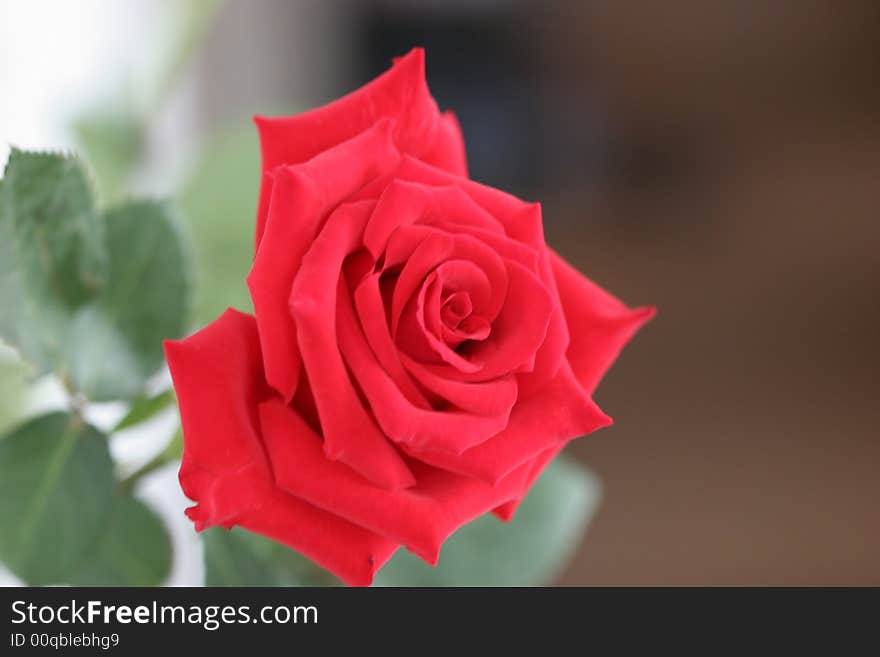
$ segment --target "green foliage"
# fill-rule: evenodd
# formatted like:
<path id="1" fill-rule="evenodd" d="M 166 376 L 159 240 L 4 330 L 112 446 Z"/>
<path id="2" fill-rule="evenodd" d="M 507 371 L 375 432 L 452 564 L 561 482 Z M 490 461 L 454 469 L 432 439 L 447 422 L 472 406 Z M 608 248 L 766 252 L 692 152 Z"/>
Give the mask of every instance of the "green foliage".
<path id="1" fill-rule="evenodd" d="M 48 153 L 28 153 L 13 149 L 0 184 L 0 442 L 0 560 L 29 584 L 58 583 L 121 585 L 157 585 L 167 576 L 172 550 L 163 524 L 147 507 L 129 495 L 138 479 L 159 467 L 155 460 L 120 482 L 114 482 L 105 438 L 81 421 L 83 407 L 90 401 L 132 400 L 129 411 L 116 430 L 137 426 L 174 402 L 173 391 L 144 397 L 144 382 L 163 364 L 162 339 L 180 337 L 189 318 L 189 270 L 187 257 L 167 204 L 144 201 L 122 203 L 130 180 L 144 169 L 151 120 L 167 101 L 221 4 L 218 0 L 199 0 L 163 6 L 165 48 L 145 53 L 138 61 L 155 64 L 141 76 L 132 67 L 113 101 L 103 102 L 75 120 L 70 128 L 92 167 L 89 181 L 78 158 Z M 52 373 L 66 388 L 73 413 L 45 416 L 1 436 L 21 416 L 27 378 Z M 156 459 L 174 460 L 182 449 L 177 436 Z M 93 201 L 92 184 L 101 200 L 117 204 L 107 213 L 97 210 Z"/>
<path id="2" fill-rule="evenodd" d="M 87 180 L 77 159 L 46 153 L 27 153 L 16 149 L 11 152 L 0 188 L 0 305 L 4 310 L 0 317 L 0 336 L 21 353 L 34 367 L 37 374 L 65 370 L 62 339 L 75 312 L 98 294 L 106 281 L 109 267 L 105 246 L 104 224 L 93 209 Z"/>
<path id="3" fill-rule="evenodd" d="M 0 344 L 0 435 L 17 422 L 22 412 L 22 408 L 27 398 L 27 367 L 18 357 L 13 350 Z"/>
<path id="4" fill-rule="evenodd" d="M 61 584 L 85 558 L 109 519 L 114 485 L 111 460 L 105 435 L 75 417 L 65 413 L 53 413 L 27 422 L 0 440 L 0 558 L 12 572 L 30 585 Z"/>
<path id="5" fill-rule="evenodd" d="M 577 547 L 600 498 L 600 487 L 597 479 L 572 461 L 557 458 L 546 470 L 530 491 L 510 523 L 502 523 L 490 513 L 463 527 L 444 543 L 437 568 L 432 568 L 409 552 L 401 549 L 377 575 L 376 584 L 382 586 L 532 586 L 550 583 L 557 577 Z"/>
<path id="6" fill-rule="evenodd" d="M 162 339 L 177 337 L 183 332 L 189 293 L 188 273 L 180 240 L 166 204 L 144 201 L 128 203 L 101 215 L 94 210 L 87 180 L 80 163 L 73 157 L 13 150 L 0 189 L 0 308 L 0 336 L 33 366 L 34 374 L 54 372 L 75 391 L 97 401 L 136 397 L 145 381 L 162 364 Z"/>
<path id="7" fill-rule="evenodd" d="M 2 190 L 2 225 L 8 246 L 16 248 L 14 262 L 18 265 L 22 281 L 32 291 L 47 292 L 68 307 L 74 308 L 95 295 L 107 277 L 107 258 L 103 243 L 103 225 L 92 206 L 90 189 L 84 172 L 76 159 L 47 153 L 34 153 L 13 149 L 7 163 Z"/>
<path id="8" fill-rule="evenodd" d="M 327 586 L 336 585 L 340 582 L 329 573 L 316 566 L 304 557 L 282 545 L 258 535 L 236 528 L 229 531 L 218 527 L 204 531 L 205 561 L 206 568 L 205 585 L 210 586 Z"/>
<path id="9" fill-rule="evenodd" d="M 167 576 L 171 561 L 171 545 L 166 531 L 158 518 L 143 503 L 118 491 L 115 486 L 106 436 L 73 415 L 62 413 L 52 413 L 27 422 L 0 440 L 0 559 L 19 577 L 31 585 L 68 583 L 76 585 L 143 586 L 159 584 Z"/>
<path id="10" fill-rule="evenodd" d="M 114 496 L 109 521 L 99 534 L 88 557 L 73 574 L 69 580 L 69 584 L 87 586 L 155 586 L 161 584 L 170 571 L 172 548 L 168 534 L 161 521 L 147 506 L 133 497 L 118 494 Z"/>
<path id="11" fill-rule="evenodd" d="M 163 363 L 162 339 L 180 336 L 184 329 L 189 298 L 189 277 L 179 237 L 167 205 L 148 201 L 128 203 L 107 213 L 107 245 L 110 256 L 108 283 L 97 300 L 78 313 L 72 326 L 71 377 L 75 387 L 92 399 L 103 400 L 133 397 L 139 393 L 145 380 Z"/>

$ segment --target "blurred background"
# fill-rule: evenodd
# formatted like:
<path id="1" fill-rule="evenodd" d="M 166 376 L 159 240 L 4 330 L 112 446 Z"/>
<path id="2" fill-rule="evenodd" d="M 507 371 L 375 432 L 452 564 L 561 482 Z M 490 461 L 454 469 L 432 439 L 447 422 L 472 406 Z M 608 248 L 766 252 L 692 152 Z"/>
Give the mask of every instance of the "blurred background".
<path id="1" fill-rule="evenodd" d="M 86 152 L 104 201 L 130 193 L 176 196 L 189 218 L 188 229 L 202 276 L 196 283 L 196 323 L 205 323 L 229 304 L 249 308 L 244 286 L 259 172 L 253 114 L 293 113 L 332 100 L 385 70 L 391 58 L 419 45 L 426 47 L 428 82 L 441 108 L 454 108 L 464 129 L 472 177 L 543 203 L 547 241 L 580 269 L 629 303 L 658 305 L 660 315 L 628 348 L 597 393 L 597 400 L 616 425 L 575 443 L 567 450 L 602 477 L 604 499 L 574 560 L 557 582 L 566 585 L 880 585 L 880 84 L 880 4 L 870 0 L 809 0 L 751 3 L 729 0 L 531 2 L 507 0 L 241 1 L 80 0 L 76 2 L 0 1 L 0 162 L 11 144 L 24 148 L 75 148 Z M 172 468 L 159 473 L 147 492 L 174 517 L 176 548 L 190 540 Z M 20 407 L 51 403 L 52 390 L 17 403 L 14 372 L 2 378 L 7 421 Z M 136 461 L 150 454 L 130 441 L 115 451 Z M 172 581 L 185 584 L 194 564 L 176 563 Z"/>

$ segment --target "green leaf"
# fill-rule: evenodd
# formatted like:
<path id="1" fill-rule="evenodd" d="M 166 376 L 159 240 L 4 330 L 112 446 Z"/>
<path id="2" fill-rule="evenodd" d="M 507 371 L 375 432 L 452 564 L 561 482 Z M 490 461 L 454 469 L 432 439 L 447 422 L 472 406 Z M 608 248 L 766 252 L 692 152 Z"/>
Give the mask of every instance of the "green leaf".
<path id="1" fill-rule="evenodd" d="M 229 306 L 248 312 L 252 307 L 246 281 L 253 259 L 254 226 L 261 169 L 257 132 L 249 125 L 248 128 L 222 134 L 206 144 L 197 160 L 193 175 L 180 194 L 180 202 L 192 236 L 195 265 L 194 316 L 199 325 L 212 321 Z"/>
<path id="2" fill-rule="evenodd" d="M 216 527 L 204 532 L 206 576 L 205 586 L 252 586 L 259 587 L 282 586 L 326 586 L 339 584 L 337 579 L 304 557 L 282 545 L 258 535 L 236 528 L 229 531 Z"/>
<path id="3" fill-rule="evenodd" d="M 173 389 L 169 389 L 152 396 L 142 396 L 135 398 L 132 402 L 128 412 L 113 429 L 114 433 L 131 427 L 150 419 L 174 403 L 175 397 Z"/>
<path id="4" fill-rule="evenodd" d="M 27 367 L 11 348 L 0 344 L 0 435 L 16 424 L 22 416 L 24 404 L 27 397 Z"/>
<path id="5" fill-rule="evenodd" d="M 154 373 L 163 362 L 162 340 L 182 335 L 186 320 L 189 297 L 189 273 L 179 235 L 166 204 L 140 200 L 117 208 L 107 213 L 107 242 L 110 258 L 108 282 L 99 299 L 76 313 L 69 334 L 70 376 L 74 386 L 92 399 L 100 401 L 134 397 L 139 393 L 146 379 Z"/>
<path id="6" fill-rule="evenodd" d="M 172 549 L 167 531 L 155 513 L 139 500 L 125 495 L 115 495 L 109 521 L 85 559 L 68 579 L 68 583 L 79 586 L 155 586 L 161 584 L 170 572 Z"/>
<path id="7" fill-rule="evenodd" d="M 600 487 L 597 479 L 572 461 L 557 458 L 547 469 L 524 499 L 511 523 L 502 523 L 490 513 L 463 527 L 444 543 L 437 568 L 433 568 L 402 548 L 377 575 L 376 584 L 382 586 L 532 586 L 550 583 L 558 576 L 576 549 L 600 498 Z"/>
<path id="8" fill-rule="evenodd" d="M 63 372 L 63 354 L 59 336 L 64 333 L 71 314 L 99 293 L 107 279 L 108 263 L 105 248 L 104 224 L 93 209 L 90 191 L 83 169 L 75 158 L 45 153 L 27 153 L 14 148 L 9 157 L 0 191 L 0 309 L 0 336 L 34 366 L 37 374 L 50 371 Z"/>
<path id="9" fill-rule="evenodd" d="M 106 439 L 97 429 L 68 414 L 59 412 L 36 418 L 17 428 L 0 440 L 0 558 L 13 573 L 32 586 L 64 582 L 94 543 L 109 519 L 114 485 L 111 460 Z"/>
<path id="10" fill-rule="evenodd" d="M 204 532 L 205 586 L 246 586 L 265 587 L 279 585 L 273 563 L 255 552 L 251 546 L 245 533 L 235 529 L 228 531 L 217 526 Z"/>
<path id="11" fill-rule="evenodd" d="M 0 336 L 34 367 L 34 375 L 52 371 L 71 387 L 97 401 L 132 398 L 141 392 L 144 382 L 163 363 L 162 339 L 178 337 L 186 324 L 189 295 L 189 272 L 179 235 L 166 204 L 145 201 L 128 203 L 99 217 L 93 210 L 86 178 L 77 160 L 59 155 L 12 151 L 0 189 L 0 321 Z"/>

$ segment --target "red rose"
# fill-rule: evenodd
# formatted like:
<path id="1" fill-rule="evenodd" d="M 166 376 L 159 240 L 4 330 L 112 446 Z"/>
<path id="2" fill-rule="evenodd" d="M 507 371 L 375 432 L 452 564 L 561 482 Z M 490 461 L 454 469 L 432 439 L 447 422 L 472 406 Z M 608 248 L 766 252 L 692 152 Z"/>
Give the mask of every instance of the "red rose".
<path id="1" fill-rule="evenodd" d="M 257 219 L 255 262 L 248 279 L 256 317 L 230 310 L 194 336 L 165 346 L 180 404 L 185 443 L 180 479 L 185 494 L 198 503 L 186 512 L 198 528 L 238 525 L 289 545 L 352 584 L 367 584 L 401 544 L 433 565 L 444 540 L 461 526 L 490 510 L 507 520 L 547 463 L 572 439 L 611 423 L 590 398 L 593 390 L 624 344 L 654 312 L 648 308 L 631 310 L 570 267 L 544 243 L 540 207 L 467 179 L 461 134 L 454 116 L 440 113 L 425 84 L 423 51 L 415 49 L 372 83 L 329 105 L 295 117 L 257 120 L 263 155 L 263 180 Z"/>

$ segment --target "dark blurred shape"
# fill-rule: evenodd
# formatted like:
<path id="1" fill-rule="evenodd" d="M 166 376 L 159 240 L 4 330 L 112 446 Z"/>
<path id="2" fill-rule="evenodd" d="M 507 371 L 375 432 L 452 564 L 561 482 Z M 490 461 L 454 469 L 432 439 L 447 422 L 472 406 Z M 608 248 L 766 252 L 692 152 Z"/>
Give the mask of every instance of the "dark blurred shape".
<path id="1" fill-rule="evenodd" d="M 463 5 L 456 8 L 437 3 L 392 3 L 362 4 L 359 28 L 358 80 L 369 79 L 387 66 L 391 59 L 419 45 L 427 50 L 427 75 L 432 92 L 442 109 L 452 108 L 460 121 L 467 145 L 470 174 L 476 179 L 508 187 L 535 189 L 540 171 L 538 132 L 539 120 L 537 102 L 538 90 L 529 70 L 529 45 L 524 17 L 507 3 Z"/>

